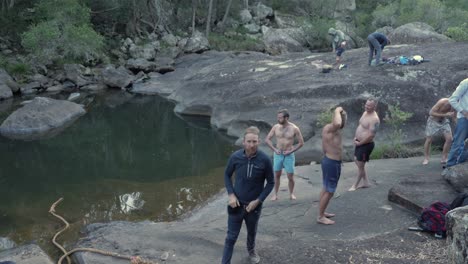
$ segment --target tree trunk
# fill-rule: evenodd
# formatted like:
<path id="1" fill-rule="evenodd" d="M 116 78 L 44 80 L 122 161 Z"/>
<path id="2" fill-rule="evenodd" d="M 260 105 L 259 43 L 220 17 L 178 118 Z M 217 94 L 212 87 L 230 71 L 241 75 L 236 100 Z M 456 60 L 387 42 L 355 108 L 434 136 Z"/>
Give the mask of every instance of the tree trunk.
<path id="1" fill-rule="evenodd" d="M 247 9 L 249 8 L 249 1 L 248 0 L 244 0 L 244 4 L 246 10 Z"/>
<path id="2" fill-rule="evenodd" d="M 207 19 L 206 30 L 206 37 L 207 39 L 211 30 L 211 20 L 213 5 L 213 0 L 210 0 L 209 2 L 209 6 Z"/>
<path id="3" fill-rule="evenodd" d="M 194 34 L 195 30 L 195 24 L 196 14 L 197 0 L 192 0 L 192 30 L 191 30 L 192 35 Z"/>
<path id="4" fill-rule="evenodd" d="M 232 0 L 229 0 L 226 8 L 225 13 L 222 20 L 221 25 L 222 28 L 224 28 L 224 25 L 228 16 L 232 2 Z"/>

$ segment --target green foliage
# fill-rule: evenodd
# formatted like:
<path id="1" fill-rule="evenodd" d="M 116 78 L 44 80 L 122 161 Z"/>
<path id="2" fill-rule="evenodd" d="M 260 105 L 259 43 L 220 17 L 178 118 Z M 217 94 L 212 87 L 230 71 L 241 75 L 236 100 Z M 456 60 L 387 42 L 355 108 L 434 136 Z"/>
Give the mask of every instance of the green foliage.
<path id="1" fill-rule="evenodd" d="M 464 23 L 462 26 L 458 27 L 449 27 L 445 33 L 445 35 L 457 41 L 468 41 L 468 27 L 467 23 Z"/>
<path id="2" fill-rule="evenodd" d="M 330 46 L 330 41 L 328 38 L 328 29 L 334 25 L 332 20 L 320 18 L 316 18 L 309 21 L 304 24 L 303 29 L 306 35 L 307 42 L 308 42 L 311 49 L 317 49 Z"/>
<path id="3" fill-rule="evenodd" d="M 232 34 L 232 36 L 227 37 L 224 35 L 216 33 L 211 33 L 208 38 L 211 48 L 221 51 L 233 50 L 240 51 L 244 51 L 249 50 L 258 51 L 264 48 L 259 40 L 258 40 L 245 35 L 239 34 Z"/>
<path id="4" fill-rule="evenodd" d="M 331 123 L 333 118 L 333 113 L 334 109 L 332 108 L 328 110 L 326 110 L 324 111 L 319 114 L 317 118 L 316 125 L 319 127 L 323 127 L 327 124 Z"/>
<path id="5" fill-rule="evenodd" d="M 402 143 L 404 135 L 402 131 L 401 127 L 407 120 L 413 116 L 413 113 L 405 112 L 400 109 L 399 104 L 395 105 L 388 105 L 388 111 L 385 116 L 384 121 L 391 127 L 391 132 L 388 136 L 389 142 L 390 144 L 386 147 L 385 152 L 382 150 L 386 155 L 390 155 L 392 157 L 402 157 L 407 150 L 407 149 Z"/>
<path id="6" fill-rule="evenodd" d="M 11 75 L 18 76 L 25 75 L 29 73 L 30 73 L 31 70 L 29 65 L 24 63 L 15 63 L 7 66 L 7 70 Z"/>
<path id="7" fill-rule="evenodd" d="M 396 26 L 397 22 L 397 18 L 399 6 L 398 2 L 395 2 L 388 5 L 378 5 L 374 12 L 372 12 L 372 15 L 374 19 L 372 23 L 375 28 L 377 28 L 385 26 L 392 26 L 392 27 Z"/>
<path id="8" fill-rule="evenodd" d="M 98 57 L 103 46 L 103 37 L 93 30 L 89 21 L 90 13 L 89 9 L 80 5 L 77 0 L 63 0 L 59 1 L 51 0 L 44 0 L 37 5 L 37 11 L 36 24 L 30 27 L 30 29 L 22 34 L 22 44 L 25 49 L 35 55 L 39 61 L 45 62 L 50 61 L 55 61 L 63 59 L 84 63 L 92 58 Z"/>

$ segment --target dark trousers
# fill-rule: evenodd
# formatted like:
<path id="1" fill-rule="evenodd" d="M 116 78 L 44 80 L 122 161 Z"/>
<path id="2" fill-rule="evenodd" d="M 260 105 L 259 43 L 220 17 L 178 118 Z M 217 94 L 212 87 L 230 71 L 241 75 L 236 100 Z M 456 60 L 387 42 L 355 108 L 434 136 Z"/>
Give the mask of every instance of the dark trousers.
<path id="1" fill-rule="evenodd" d="M 381 45 L 378 40 L 371 36 L 367 38 L 369 47 L 369 58 L 368 65 L 371 65 L 371 62 L 374 56 L 374 52 L 376 56 L 375 61 L 376 65 L 378 65 L 380 61 L 382 50 Z"/>
<path id="2" fill-rule="evenodd" d="M 250 213 L 245 210 L 246 206 L 242 205 L 238 207 L 234 208 L 228 207 L 228 229 L 223 252 L 222 264 L 230 264 L 233 252 L 234 246 L 236 242 L 242 226 L 242 222 L 244 221 L 246 225 L 247 229 L 247 251 L 252 252 L 255 248 L 255 241 L 259 219 L 261 214 L 261 209 L 262 205 L 260 204 L 255 210 L 250 212 Z"/>
<path id="3" fill-rule="evenodd" d="M 448 160 L 446 166 L 453 166 L 463 162 L 467 159 L 465 149 L 464 143 L 468 136 L 468 119 L 463 117 L 457 119 L 457 123 L 453 137 L 453 141 L 448 156 Z"/>

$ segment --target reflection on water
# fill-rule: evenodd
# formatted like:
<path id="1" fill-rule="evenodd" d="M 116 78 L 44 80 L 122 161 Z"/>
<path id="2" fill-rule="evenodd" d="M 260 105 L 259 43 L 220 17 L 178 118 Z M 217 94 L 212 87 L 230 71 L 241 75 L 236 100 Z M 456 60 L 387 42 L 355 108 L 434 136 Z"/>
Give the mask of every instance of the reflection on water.
<path id="1" fill-rule="evenodd" d="M 33 240 L 45 244 L 62 224 L 47 213 L 50 205 L 61 197 L 65 198 L 55 210 L 69 221 L 75 231 L 87 223 L 115 220 L 143 220 L 168 221 L 174 219 L 220 190 L 223 185 L 223 167 L 233 148 L 232 143 L 213 130 L 206 124 L 193 126 L 177 117 L 173 112 L 173 104 L 156 97 L 134 97 L 120 92 L 111 96 L 95 98 L 87 114 L 57 137 L 48 140 L 25 142 L 0 138 L 0 194 L 0 236 L 8 236 L 20 243 Z"/>

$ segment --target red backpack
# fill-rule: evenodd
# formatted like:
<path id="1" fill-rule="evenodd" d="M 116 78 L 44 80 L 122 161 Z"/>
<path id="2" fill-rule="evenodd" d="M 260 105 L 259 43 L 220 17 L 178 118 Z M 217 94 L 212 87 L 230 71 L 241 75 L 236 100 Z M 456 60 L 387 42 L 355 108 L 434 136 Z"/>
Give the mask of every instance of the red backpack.
<path id="1" fill-rule="evenodd" d="M 444 237 L 446 236 L 445 217 L 446 213 L 451 209 L 450 204 L 443 202 L 438 201 L 431 204 L 430 206 L 423 209 L 420 217 L 419 218 L 418 224 L 424 231 L 433 232 L 437 235 Z"/>

